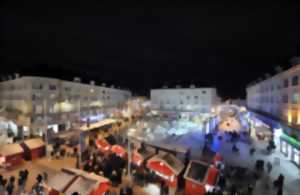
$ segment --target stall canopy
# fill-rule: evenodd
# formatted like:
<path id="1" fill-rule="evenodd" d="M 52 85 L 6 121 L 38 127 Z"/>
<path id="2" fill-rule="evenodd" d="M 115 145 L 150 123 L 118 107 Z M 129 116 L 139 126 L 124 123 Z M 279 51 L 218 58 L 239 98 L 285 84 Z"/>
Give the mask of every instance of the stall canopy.
<path id="1" fill-rule="evenodd" d="M 184 164 L 178 159 L 173 155 L 169 153 L 165 153 L 163 152 L 159 154 L 154 156 L 148 160 L 147 165 L 148 168 L 154 171 L 158 172 L 163 175 L 170 177 L 175 175 L 177 177 L 184 168 Z"/>
<path id="2" fill-rule="evenodd" d="M 145 149 L 140 149 L 136 151 L 135 150 L 132 154 L 132 162 L 137 165 L 139 166 L 146 160 L 155 155 L 155 150 L 151 148 L 143 148 Z"/>
<path id="3" fill-rule="evenodd" d="M 23 151 L 22 147 L 18 144 L 8 144 L 0 146 L 0 156 L 4 157 L 11 156 L 18 154 L 22 154 L 23 152 Z"/>
<path id="4" fill-rule="evenodd" d="M 77 169 L 64 169 L 64 171 L 72 173 L 78 177 L 69 185 L 65 192 L 65 194 L 70 195 L 74 192 L 78 192 L 79 194 L 90 195 L 102 195 L 108 190 L 109 186 L 109 180 L 103 177 L 93 174 L 88 173 L 84 171 Z"/>
<path id="5" fill-rule="evenodd" d="M 6 144 L 8 145 L 4 145 L 0 146 L 0 165 L 6 167 L 6 168 L 10 168 L 14 166 L 18 165 L 22 163 L 23 153 L 23 151 L 22 147 L 18 144 Z"/>
<path id="6" fill-rule="evenodd" d="M 194 185 L 198 186 L 199 190 L 199 192 L 203 190 L 207 191 L 211 188 L 216 185 L 218 175 L 218 171 L 215 167 L 204 162 L 198 161 L 190 161 L 190 162 L 186 170 L 184 177 L 187 181 L 186 186 L 186 193 L 188 194 L 192 194 L 191 191 L 196 190 L 188 187 Z M 192 183 L 192 185 L 188 184 Z"/>
<path id="7" fill-rule="evenodd" d="M 71 173 L 65 172 L 60 172 L 60 173 L 51 178 L 47 181 L 47 187 L 50 188 L 50 193 L 48 194 L 56 194 L 63 193 L 72 182 L 76 179 L 76 175 Z"/>
<path id="8" fill-rule="evenodd" d="M 98 139 L 96 142 L 97 147 L 103 152 L 105 152 L 109 151 L 109 150 L 111 146 L 106 140 L 107 139 Z"/>
<path id="9" fill-rule="evenodd" d="M 125 157 L 126 153 L 126 151 L 122 146 L 118 145 L 113 145 L 111 148 L 111 152 L 119 156 L 124 157 Z"/>
<path id="10" fill-rule="evenodd" d="M 24 143 L 24 144 L 28 146 L 29 149 L 34 149 L 42 147 L 46 146 L 45 145 L 45 144 L 42 139 L 38 138 L 34 138 L 34 139 L 25 140 Z"/>
<path id="11" fill-rule="evenodd" d="M 88 125 L 86 124 L 80 127 L 80 130 L 84 132 L 92 130 L 101 128 L 107 126 L 111 125 L 117 122 L 116 120 L 112 119 L 106 119 L 99 121 L 99 122 Z"/>
<path id="12" fill-rule="evenodd" d="M 21 145 L 23 148 L 25 153 L 24 156 L 26 160 L 32 160 L 37 158 L 42 157 L 45 155 L 45 144 L 42 139 L 38 138 L 34 138 L 34 139 L 25 140 Z"/>

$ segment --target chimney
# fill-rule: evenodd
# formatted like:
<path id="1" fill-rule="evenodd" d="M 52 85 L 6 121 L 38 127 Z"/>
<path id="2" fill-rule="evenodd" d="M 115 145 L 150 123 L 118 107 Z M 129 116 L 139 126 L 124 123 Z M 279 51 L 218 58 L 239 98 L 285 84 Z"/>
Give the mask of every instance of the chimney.
<path id="1" fill-rule="evenodd" d="M 74 77 L 73 81 L 79 83 L 81 83 L 81 78 L 79 77 Z"/>
<path id="2" fill-rule="evenodd" d="M 89 84 L 94 86 L 95 85 L 95 81 L 91 80 L 90 82 L 91 83 Z"/>
<path id="3" fill-rule="evenodd" d="M 265 77 L 266 79 L 270 78 L 271 75 L 269 73 L 265 73 Z"/>
<path id="4" fill-rule="evenodd" d="M 114 88 L 114 85 L 111 85 L 111 88 Z"/>
<path id="5" fill-rule="evenodd" d="M 166 85 L 165 85 L 161 88 L 166 89 L 169 87 Z"/>
<path id="6" fill-rule="evenodd" d="M 12 80 L 13 79 L 11 75 L 8 75 L 8 80 Z"/>
<path id="7" fill-rule="evenodd" d="M 180 85 L 176 85 L 176 86 L 174 87 L 178 89 L 182 87 Z"/>
<path id="8" fill-rule="evenodd" d="M 193 84 L 191 84 L 190 87 L 191 88 L 193 89 L 197 87 Z"/>
<path id="9" fill-rule="evenodd" d="M 15 75 L 15 79 L 16 79 L 20 78 L 20 74 L 18 73 L 13 74 Z"/>
<path id="10" fill-rule="evenodd" d="M 102 87 L 106 87 L 106 84 L 104 83 L 101 84 Z"/>

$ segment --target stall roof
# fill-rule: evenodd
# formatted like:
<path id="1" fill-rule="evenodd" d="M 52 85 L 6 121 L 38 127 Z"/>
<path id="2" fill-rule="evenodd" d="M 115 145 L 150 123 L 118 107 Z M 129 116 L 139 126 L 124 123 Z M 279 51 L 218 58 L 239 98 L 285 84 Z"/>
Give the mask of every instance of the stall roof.
<path id="1" fill-rule="evenodd" d="M 152 148 L 145 148 L 147 149 L 139 150 L 138 149 L 138 153 L 145 159 L 149 158 L 155 154 L 155 150 Z"/>
<path id="2" fill-rule="evenodd" d="M 49 179 L 47 183 L 48 187 L 50 187 L 60 192 L 64 192 L 63 191 L 76 177 L 76 175 L 74 174 L 63 172 L 62 172 L 52 177 L 54 178 Z"/>
<path id="3" fill-rule="evenodd" d="M 106 125 L 112 124 L 117 122 L 117 120 L 113 119 L 106 119 L 99 121 L 100 122 L 90 124 L 88 128 L 86 123 L 85 125 L 84 125 L 80 127 L 80 130 L 83 131 L 89 131 L 93 129 L 99 128 Z"/>
<path id="4" fill-rule="evenodd" d="M 186 179 L 191 180 L 196 183 L 203 184 L 215 185 L 216 179 L 217 181 L 218 170 L 214 167 L 204 162 L 198 161 L 190 161 L 190 162 L 186 170 L 184 177 Z"/>
<path id="5" fill-rule="evenodd" d="M 99 184 L 104 183 L 108 183 L 109 181 L 109 180 L 105 178 L 94 174 L 90 174 L 84 171 L 77 169 L 63 169 L 67 172 L 70 172 L 75 174 L 78 176 L 79 176 L 70 186 L 65 193 L 68 195 L 70 195 L 74 192 L 78 192 L 80 194 L 90 194 L 91 191 L 97 188 L 98 188 Z"/>
<path id="6" fill-rule="evenodd" d="M 7 156 L 15 154 L 23 153 L 24 152 L 22 148 L 19 144 L 13 143 L 15 144 L 10 144 L 2 145 L 0 148 L 0 155 L 3 156 Z"/>
<path id="7" fill-rule="evenodd" d="M 203 162 L 197 161 L 191 161 L 188 166 L 186 172 L 184 176 L 186 179 L 190 179 L 196 181 L 198 183 L 204 183 L 204 181 L 206 177 L 207 173 L 209 169 L 209 164 Z"/>
<path id="8" fill-rule="evenodd" d="M 82 194 L 86 195 L 91 193 L 91 191 L 92 191 L 98 187 L 98 182 L 94 180 L 91 180 L 80 177 L 78 177 L 68 188 L 65 193 L 67 195 L 72 195 L 72 193 L 77 192 L 80 194 Z"/>
<path id="9" fill-rule="evenodd" d="M 157 155 L 156 155 L 150 159 L 149 158 L 148 162 L 155 161 L 160 161 L 164 163 L 177 175 L 184 169 L 184 164 L 178 159 L 173 155 L 169 153 L 168 153 L 163 152 Z"/>
<path id="10" fill-rule="evenodd" d="M 38 148 L 44 146 L 45 146 L 45 144 L 42 139 L 38 138 L 33 138 L 35 139 L 29 139 L 24 141 L 25 146 L 26 145 L 31 149 Z"/>

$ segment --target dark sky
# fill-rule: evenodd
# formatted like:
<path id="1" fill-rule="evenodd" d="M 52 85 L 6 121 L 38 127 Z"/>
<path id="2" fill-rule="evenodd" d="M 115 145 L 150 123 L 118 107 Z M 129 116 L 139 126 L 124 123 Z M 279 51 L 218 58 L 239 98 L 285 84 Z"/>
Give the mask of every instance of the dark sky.
<path id="1" fill-rule="evenodd" d="M 199 86 L 217 86 L 220 95 L 224 97 L 241 97 L 245 95 L 245 85 L 267 72 L 272 73 L 275 65 L 282 65 L 287 67 L 289 58 L 300 54 L 300 3 L 290 3 L 283 1 L 279 3 L 263 4 L 225 4 L 221 3 L 175 4 L 145 4 L 141 5 L 115 3 L 111 5 L 98 3 L 66 4 L 45 3 L 45 1 L 26 1 L 22 4 L 11 1 L 2 4 L 1 17 L 1 75 L 16 72 L 28 75 L 41 75 L 69 79 L 75 76 L 80 76 L 86 81 L 93 79 L 100 83 L 104 82 L 118 86 L 127 87 L 139 93 L 147 92 L 151 88 L 161 87 L 165 83 L 169 86 L 181 85 L 186 87 L 192 82 Z"/>

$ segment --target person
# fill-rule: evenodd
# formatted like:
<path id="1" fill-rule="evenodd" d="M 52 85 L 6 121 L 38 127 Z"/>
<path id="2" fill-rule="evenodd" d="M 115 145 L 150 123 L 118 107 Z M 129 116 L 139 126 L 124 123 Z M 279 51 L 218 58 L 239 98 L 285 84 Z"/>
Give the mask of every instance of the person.
<path id="1" fill-rule="evenodd" d="M 126 195 L 133 195 L 133 191 L 131 186 L 127 186 L 126 191 Z"/>
<path id="2" fill-rule="evenodd" d="M 165 184 L 164 181 L 161 181 L 160 184 L 160 195 L 164 195 L 164 188 Z"/>
<path id="3" fill-rule="evenodd" d="M 8 195 L 12 195 L 14 190 L 14 185 L 15 179 L 12 175 L 10 178 L 7 186 L 6 189 Z"/>
<path id="4" fill-rule="evenodd" d="M 120 195 L 126 195 L 126 192 L 124 188 L 121 188 L 120 191 Z"/>
<path id="5" fill-rule="evenodd" d="M 48 180 L 48 176 L 47 172 L 43 172 L 43 177 L 44 181 L 47 181 Z"/>
<path id="6" fill-rule="evenodd" d="M 2 174 L 0 177 L 0 194 L 4 194 L 5 188 L 5 186 L 7 182 L 7 180 L 3 178 Z"/>
<path id="7" fill-rule="evenodd" d="M 18 192 L 20 193 L 24 191 L 24 186 L 25 188 L 24 183 L 23 171 L 19 174 L 18 183 Z"/>
<path id="8" fill-rule="evenodd" d="M 267 170 L 269 174 L 272 170 L 272 165 L 270 161 L 268 161 L 267 166 Z"/>
<path id="9" fill-rule="evenodd" d="M 79 193 L 77 192 L 73 192 L 72 195 L 79 195 Z"/>

